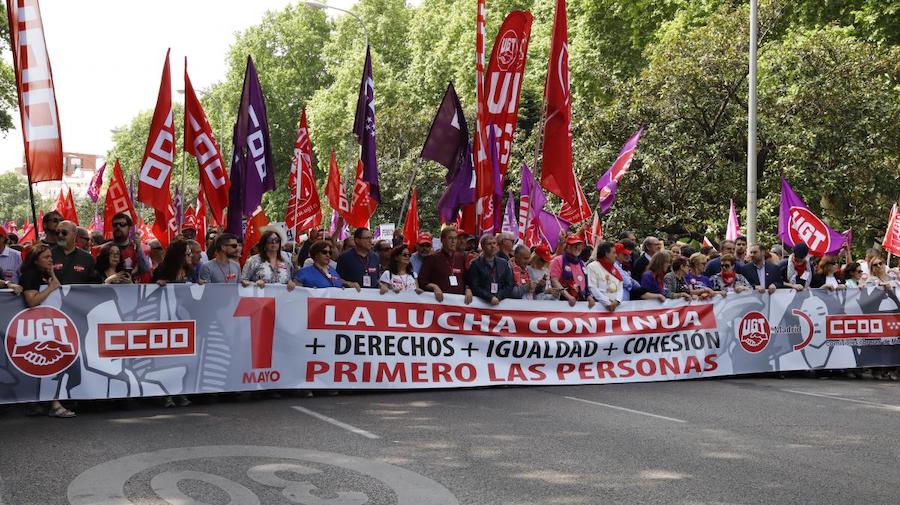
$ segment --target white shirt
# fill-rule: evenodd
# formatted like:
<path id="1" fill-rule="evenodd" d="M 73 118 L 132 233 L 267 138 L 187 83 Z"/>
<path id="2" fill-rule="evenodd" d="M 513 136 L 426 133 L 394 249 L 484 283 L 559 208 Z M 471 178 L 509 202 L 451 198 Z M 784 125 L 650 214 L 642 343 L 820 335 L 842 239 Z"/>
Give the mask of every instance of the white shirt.
<path id="1" fill-rule="evenodd" d="M 411 291 L 415 291 L 418 286 L 415 275 L 407 274 L 397 275 L 393 274 L 389 271 L 384 271 L 379 280 L 383 283 L 388 284 L 392 290 Z"/>

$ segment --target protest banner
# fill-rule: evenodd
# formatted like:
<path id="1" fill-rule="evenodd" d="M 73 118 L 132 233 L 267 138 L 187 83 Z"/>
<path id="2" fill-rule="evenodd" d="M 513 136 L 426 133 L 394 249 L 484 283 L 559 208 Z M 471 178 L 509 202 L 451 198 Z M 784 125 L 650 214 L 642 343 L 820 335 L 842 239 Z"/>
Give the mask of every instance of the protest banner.
<path id="1" fill-rule="evenodd" d="M 304 289 L 287 292 L 284 286 L 174 285 L 64 286 L 39 307 L 25 310 L 21 298 L 8 296 L 0 300 L 4 349 L 0 356 L 0 403 L 61 399 L 93 399 L 269 389 L 399 389 L 515 385 L 593 384 L 674 380 L 792 370 L 835 369 L 900 365 L 900 304 L 897 292 L 875 287 L 837 291 L 815 290 L 733 294 L 710 301 L 624 302 L 614 313 L 580 303 L 574 307 L 556 301 L 504 300 L 497 308 L 478 301 L 465 305 L 461 296 L 449 295 L 438 305 L 431 296 L 408 293 L 379 295 L 377 290 Z"/>

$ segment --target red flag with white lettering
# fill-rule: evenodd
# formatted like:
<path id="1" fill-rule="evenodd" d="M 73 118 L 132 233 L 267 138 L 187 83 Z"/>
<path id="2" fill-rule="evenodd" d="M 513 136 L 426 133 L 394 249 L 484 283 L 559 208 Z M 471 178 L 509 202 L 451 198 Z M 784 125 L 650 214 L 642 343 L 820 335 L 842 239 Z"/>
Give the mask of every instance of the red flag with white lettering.
<path id="1" fill-rule="evenodd" d="M 341 180 L 340 173 L 333 148 L 330 153 L 330 158 L 329 173 L 326 185 L 326 194 L 330 206 L 346 221 L 350 210 L 350 204 L 346 197 Z"/>
<path id="2" fill-rule="evenodd" d="M 571 119 L 571 99 L 569 81 L 566 5 L 565 0 L 557 0 L 550 55 L 544 90 L 546 107 L 543 140 L 543 150 L 541 176 L 541 185 L 550 192 L 558 196 L 571 206 L 579 206 L 578 197 L 584 202 L 583 195 L 573 172 Z M 590 216 L 590 208 L 588 207 L 587 215 L 582 218 L 574 208 L 575 216 L 580 219 L 573 224 Z"/>
<path id="3" fill-rule="evenodd" d="M 415 250 L 417 244 L 419 231 L 419 220 L 417 204 L 417 191 L 413 188 L 407 213 L 403 229 L 403 235 L 405 242 L 410 250 Z"/>
<path id="4" fill-rule="evenodd" d="M 170 202 L 165 209 L 155 209 L 155 220 L 152 227 L 152 232 L 154 236 L 161 244 L 164 248 L 168 246 L 170 242 L 178 233 L 178 225 L 174 205 Z"/>
<path id="5" fill-rule="evenodd" d="M 169 213 L 168 208 L 172 206 L 170 190 L 170 179 L 175 149 L 175 138 L 171 94 L 171 84 L 169 64 L 169 51 L 167 51 L 158 97 L 142 162 L 138 187 L 138 200 L 157 210 L 157 221 L 164 214 Z M 161 241 L 164 239 L 157 234 L 157 239 Z M 171 215 L 175 216 L 174 207 Z M 155 227 L 160 223 L 154 223 Z"/>
<path id="6" fill-rule="evenodd" d="M 209 209 L 217 223 L 224 223 L 225 211 L 228 206 L 229 190 L 231 183 L 221 156 L 221 151 L 201 104 L 195 93 L 187 72 L 187 63 L 185 60 L 185 117 L 184 150 L 196 158 L 199 166 L 199 176 L 201 189 L 200 194 L 204 194 L 209 204 Z"/>
<path id="7" fill-rule="evenodd" d="M 61 140 L 61 133 L 53 79 L 38 0 L 7 0 L 7 10 L 10 32 L 10 37 L 25 152 L 26 169 L 31 183 L 52 180 L 63 180 L 63 150 Z"/>
<path id="8" fill-rule="evenodd" d="M 900 213 L 896 204 L 893 205 L 891 213 L 889 217 L 888 226 L 885 237 L 882 243 L 884 249 L 895 255 L 900 255 Z"/>
<path id="9" fill-rule="evenodd" d="M 287 227 L 294 230 L 294 237 L 311 228 L 321 226 L 322 218 L 321 205 L 312 166 L 312 153 L 305 109 L 301 113 L 300 123 L 294 148 L 294 155 L 291 166 L 289 178 L 290 197 L 285 222 Z"/>
<path id="10" fill-rule="evenodd" d="M 114 215 L 121 212 L 126 213 L 131 217 L 132 223 L 136 226 L 138 221 L 138 217 L 133 204 L 129 195 L 128 187 L 123 176 L 121 168 L 118 159 L 114 163 L 113 171 L 105 197 L 104 224 L 104 237 L 108 239 L 112 239 L 112 219 Z"/>
<path id="11" fill-rule="evenodd" d="M 357 166 L 357 174 L 352 196 L 352 202 L 350 210 L 347 215 L 346 219 L 349 225 L 358 228 L 363 227 L 370 228 L 369 222 L 377 207 L 378 203 L 375 199 L 370 196 L 369 183 L 363 179 L 364 171 L 363 162 L 359 160 Z"/>
<path id="12" fill-rule="evenodd" d="M 576 197 L 575 205 L 571 204 L 567 201 L 564 201 L 559 217 L 574 225 L 583 221 L 591 217 L 591 209 L 580 186 L 576 181 L 575 189 Z"/>

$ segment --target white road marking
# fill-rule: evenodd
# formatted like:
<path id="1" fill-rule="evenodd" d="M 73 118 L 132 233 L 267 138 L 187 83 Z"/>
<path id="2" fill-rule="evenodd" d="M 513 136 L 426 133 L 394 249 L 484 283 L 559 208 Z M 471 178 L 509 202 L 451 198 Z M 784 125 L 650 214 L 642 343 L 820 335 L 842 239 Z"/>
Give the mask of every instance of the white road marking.
<path id="1" fill-rule="evenodd" d="M 646 416 L 660 419 L 680 423 L 687 423 L 687 421 L 670 417 L 660 415 L 613 405 L 599 402 L 592 401 L 575 397 L 565 396 L 564 398 L 589 404 L 593 405 L 600 406 Z"/>
<path id="2" fill-rule="evenodd" d="M 378 439 L 381 437 L 370 432 L 353 426 L 327 416 L 299 406 L 292 406 L 293 409 L 329 423 L 356 434 L 363 436 L 370 439 Z"/>
<path id="3" fill-rule="evenodd" d="M 900 406 L 867 401 L 841 397 L 837 396 L 793 390 L 782 389 L 781 391 L 797 394 L 843 401 L 856 403 L 884 408 L 893 411 L 900 412 Z"/>

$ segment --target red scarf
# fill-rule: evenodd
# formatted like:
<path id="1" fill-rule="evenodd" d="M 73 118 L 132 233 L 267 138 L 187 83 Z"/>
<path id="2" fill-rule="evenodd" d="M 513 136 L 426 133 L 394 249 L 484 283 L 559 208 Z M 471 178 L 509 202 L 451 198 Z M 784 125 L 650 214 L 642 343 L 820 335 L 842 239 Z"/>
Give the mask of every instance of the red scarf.
<path id="1" fill-rule="evenodd" d="M 615 268 L 614 263 L 610 261 L 606 258 L 599 258 L 598 260 L 602 267 L 612 274 L 616 278 L 620 281 L 622 281 L 623 277 L 617 268 Z"/>
<path id="2" fill-rule="evenodd" d="M 726 285 L 727 286 L 731 286 L 736 281 L 737 273 L 733 268 L 728 271 L 722 271 L 721 276 Z"/>
<path id="3" fill-rule="evenodd" d="M 804 259 L 799 261 L 792 256 L 792 259 L 797 278 L 800 278 L 806 271 L 807 263 Z"/>

